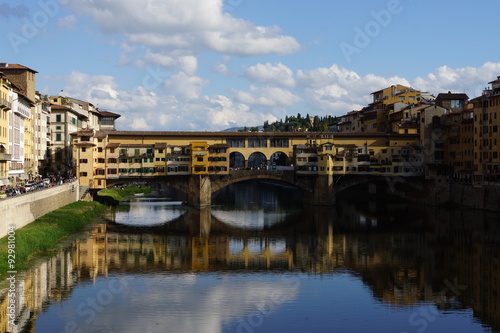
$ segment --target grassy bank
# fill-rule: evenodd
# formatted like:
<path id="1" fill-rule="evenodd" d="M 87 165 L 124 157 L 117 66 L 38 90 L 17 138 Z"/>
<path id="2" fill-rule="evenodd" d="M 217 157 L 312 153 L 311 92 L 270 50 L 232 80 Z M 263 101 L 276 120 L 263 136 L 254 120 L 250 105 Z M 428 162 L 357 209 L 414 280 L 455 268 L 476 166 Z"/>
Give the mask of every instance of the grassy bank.
<path id="1" fill-rule="evenodd" d="M 71 234 L 82 230 L 86 224 L 103 213 L 105 207 L 97 202 L 85 202 L 79 201 L 65 206 L 49 213 L 43 216 L 15 232 L 15 266 L 16 270 L 21 270 L 28 267 L 28 261 L 36 254 L 56 249 L 58 245 L 58 241 Z M 7 259 L 8 249 L 8 244 L 7 237 L 3 237 L 0 241 L 0 280 L 6 279 L 6 272 L 9 271 Z"/>
<path id="2" fill-rule="evenodd" d="M 123 201 L 137 193 L 143 193 L 147 194 L 152 191 L 151 187 L 146 185 L 132 186 L 122 188 L 110 188 L 104 189 L 98 192 L 98 196 L 107 196 L 112 198 L 117 201 Z"/>

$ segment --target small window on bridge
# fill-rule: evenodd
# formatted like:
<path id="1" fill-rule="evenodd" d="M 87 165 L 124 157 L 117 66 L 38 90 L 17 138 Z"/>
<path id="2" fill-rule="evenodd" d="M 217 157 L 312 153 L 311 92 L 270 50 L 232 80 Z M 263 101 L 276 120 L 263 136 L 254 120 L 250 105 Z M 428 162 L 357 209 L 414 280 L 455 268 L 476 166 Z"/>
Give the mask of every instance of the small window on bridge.
<path id="1" fill-rule="evenodd" d="M 250 148 L 267 147 L 267 139 L 251 138 L 252 139 L 248 139 L 248 147 Z"/>
<path id="2" fill-rule="evenodd" d="M 274 138 L 276 139 L 270 139 L 270 147 L 289 147 L 289 139 L 287 138 L 279 138 L 281 139 Z"/>
<path id="3" fill-rule="evenodd" d="M 237 148 L 244 148 L 245 146 L 245 139 L 243 138 L 230 138 L 232 139 L 227 139 L 226 142 L 230 147 Z"/>

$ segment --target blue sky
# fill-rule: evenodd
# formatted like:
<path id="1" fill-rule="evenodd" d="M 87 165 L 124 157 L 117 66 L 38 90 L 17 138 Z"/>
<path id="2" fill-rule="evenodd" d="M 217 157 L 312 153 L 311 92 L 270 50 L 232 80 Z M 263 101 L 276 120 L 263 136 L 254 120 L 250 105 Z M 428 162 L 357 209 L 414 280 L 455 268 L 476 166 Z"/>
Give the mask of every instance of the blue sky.
<path id="1" fill-rule="evenodd" d="M 111 0 L 103 1 L 81 0 L 18 0 L 0 3 L 1 48 L 0 61 L 21 64 L 37 70 L 37 89 L 44 94 L 54 95 L 59 93 L 88 101 L 100 108 L 122 114 L 117 127 L 123 130 L 220 130 L 234 126 L 253 126 L 298 113 L 316 115 L 341 115 L 370 103 L 370 92 L 398 83 L 436 94 L 449 91 L 465 92 L 473 98 L 500 73 L 500 45 L 497 41 L 499 3 L 480 0 L 473 3 L 469 1 L 389 0 L 327 1 L 283 0 Z"/>

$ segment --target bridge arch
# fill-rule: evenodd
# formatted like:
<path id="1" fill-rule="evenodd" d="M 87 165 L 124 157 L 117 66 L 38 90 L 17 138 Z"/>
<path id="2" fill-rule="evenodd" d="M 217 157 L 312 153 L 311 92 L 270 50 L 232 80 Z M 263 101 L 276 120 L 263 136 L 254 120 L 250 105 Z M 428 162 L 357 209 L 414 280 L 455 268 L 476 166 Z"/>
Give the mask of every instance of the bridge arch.
<path id="1" fill-rule="evenodd" d="M 250 168 L 259 168 L 265 166 L 267 166 L 267 159 L 266 155 L 261 152 L 256 151 L 258 152 L 253 152 L 248 158 L 248 165 L 246 165 Z"/>
<path id="2" fill-rule="evenodd" d="M 270 164 L 273 164 L 277 166 L 290 166 L 290 158 L 285 152 L 279 151 L 277 151 L 273 153 L 270 158 Z"/>
<path id="3" fill-rule="evenodd" d="M 213 193 L 229 185 L 249 180 L 261 179 L 268 180 L 272 180 L 289 185 L 293 186 L 305 193 L 311 192 L 313 180 L 312 178 L 306 178 L 300 182 L 296 181 L 293 171 L 278 171 L 256 170 L 245 170 L 243 171 L 232 171 L 231 176 L 229 177 L 221 177 L 216 181 L 212 180 L 211 185 L 211 192 Z"/>
<path id="4" fill-rule="evenodd" d="M 237 151 L 230 153 L 230 168 L 233 169 L 243 169 L 245 166 L 245 158 L 243 154 Z"/>

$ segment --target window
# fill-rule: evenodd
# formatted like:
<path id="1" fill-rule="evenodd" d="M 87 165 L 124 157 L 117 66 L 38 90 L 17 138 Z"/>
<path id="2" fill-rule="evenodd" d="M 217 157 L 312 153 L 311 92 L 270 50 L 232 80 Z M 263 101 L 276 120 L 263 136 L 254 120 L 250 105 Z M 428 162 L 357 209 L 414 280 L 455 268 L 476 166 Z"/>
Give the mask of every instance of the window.
<path id="1" fill-rule="evenodd" d="M 80 172 L 79 176 L 80 174 L 80 177 L 87 177 L 87 172 Z"/>
<path id="2" fill-rule="evenodd" d="M 158 153 L 162 154 L 164 150 L 163 149 L 159 149 L 158 152 Z"/>
<path id="3" fill-rule="evenodd" d="M 56 133 L 56 141 L 61 141 L 61 133 Z"/>
<path id="4" fill-rule="evenodd" d="M 102 147 L 99 147 L 98 150 L 98 152 L 102 152 L 103 151 Z"/>
<path id="5" fill-rule="evenodd" d="M 105 175 L 105 170 L 103 169 L 96 169 L 95 172 L 96 175 Z"/>
<path id="6" fill-rule="evenodd" d="M 195 171 L 198 172 L 202 172 L 206 171 L 206 168 L 204 167 L 195 167 Z"/>
<path id="7" fill-rule="evenodd" d="M 250 148 L 267 147 L 267 139 L 253 138 L 249 139 L 248 140 L 248 147 Z"/>
<path id="8" fill-rule="evenodd" d="M 56 122 L 61 122 L 61 115 L 59 114 L 57 115 L 56 116 Z"/>
<path id="9" fill-rule="evenodd" d="M 115 158 L 108 158 L 108 163 L 114 164 L 112 163 L 118 163 L 117 159 Z"/>
<path id="10" fill-rule="evenodd" d="M 227 139 L 226 142 L 230 147 L 239 148 L 244 148 L 245 146 L 245 139 L 243 138 L 233 138 L 231 139 Z"/>
<path id="11" fill-rule="evenodd" d="M 110 153 L 113 153 L 111 154 L 115 153 L 115 148 L 110 148 Z"/>
<path id="12" fill-rule="evenodd" d="M 283 138 L 285 139 L 270 139 L 270 147 L 289 147 L 289 139 L 287 138 Z"/>
<path id="13" fill-rule="evenodd" d="M 56 126 L 56 130 L 61 130 L 61 126 Z"/>
<path id="14" fill-rule="evenodd" d="M 107 174 L 117 174 L 117 169 L 115 168 L 111 168 L 113 169 L 107 169 Z"/>
<path id="15" fill-rule="evenodd" d="M 88 159 L 81 159 L 78 161 L 82 164 L 88 163 Z"/>
<path id="16" fill-rule="evenodd" d="M 200 162 L 204 161 L 203 160 L 203 157 L 197 157 L 197 161 Z"/>
<path id="17" fill-rule="evenodd" d="M 82 152 L 86 152 L 86 147 L 82 147 L 81 150 Z"/>
<path id="18" fill-rule="evenodd" d="M 105 163 L 105 159 L 103 158 L 98 158 L 98 163 Z"/>

